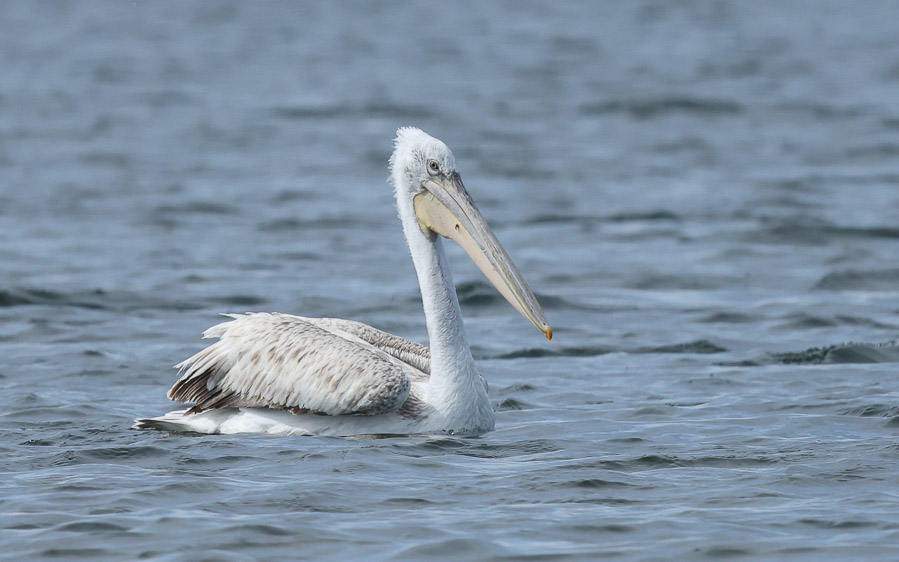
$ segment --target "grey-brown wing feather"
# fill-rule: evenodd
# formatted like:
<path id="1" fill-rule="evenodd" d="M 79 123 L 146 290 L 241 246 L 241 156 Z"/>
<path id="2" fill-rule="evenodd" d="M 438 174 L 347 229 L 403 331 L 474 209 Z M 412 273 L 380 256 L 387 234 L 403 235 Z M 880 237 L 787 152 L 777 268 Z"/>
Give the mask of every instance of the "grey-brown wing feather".
<path id="1" fill-rule="evenodd" d="M 330 331 L 345 334 L 352 337 L 356 337 L 382 351 L 415 368 L 410 374 L 414 382 L 428 380 L 430 373 L 430 364 L 431 356 L 429 347 L 419 343 L 383 331 L 363 323 L 355 321 L 335 318 L 307 318 L 306 320 Z M 477 373 L 485 388 L 489 388 L 488 382 L 482 374 Z"/>
<path id="2" fill-rule="evenodd" d="M 360 322 L 336 318 L 308 318 L 307 321 L 332 332 L 340 332 L 357 338 L 413 367 L 422 374 L 430 375 L 430 351 L 427 346 L 389 333 Z"/>
<path id="3" fill-rule="evenodd" d="M 205 338 L 220 338 L 217 342 L 178 365 L 181 376 L 167 394 L 172 400 L 196 403 L 195 410 L 235 407 L 266 407 L 295 409 L 333 415 L 355 414 L 376 415 L 399 409 L 408 397 L 412 380 L 427 376 L 412 364 L 405 362 L 395 354 L 378 349 L 375 345 L 362 345 L 339 334 L 344 331 L 364 341 L 373 334 L 354 323 L 328 329 L 329 319 L 310 319 L 284 314 L 255 313 L 243 315 L 229 315 L 232 319 L 204 331 Z M 406 353 L 421 357 L 421 349 L 401 344 L 407 340 L 391 335 L 393 345 L 388 347 L 398 354 Z"/>

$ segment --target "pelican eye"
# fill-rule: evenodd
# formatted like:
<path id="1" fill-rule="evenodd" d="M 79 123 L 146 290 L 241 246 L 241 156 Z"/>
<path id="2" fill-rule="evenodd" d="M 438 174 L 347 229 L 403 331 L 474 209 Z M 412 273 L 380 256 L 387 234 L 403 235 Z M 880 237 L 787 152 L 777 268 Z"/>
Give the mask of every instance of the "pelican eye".
<path id="1" fill-rule="evenodd" d="M 427 165 L 429 174 L 432 175 L 437 175 L 440 171 L 440 167 L 437 161 L 432 159 L 428 161 Z"/>

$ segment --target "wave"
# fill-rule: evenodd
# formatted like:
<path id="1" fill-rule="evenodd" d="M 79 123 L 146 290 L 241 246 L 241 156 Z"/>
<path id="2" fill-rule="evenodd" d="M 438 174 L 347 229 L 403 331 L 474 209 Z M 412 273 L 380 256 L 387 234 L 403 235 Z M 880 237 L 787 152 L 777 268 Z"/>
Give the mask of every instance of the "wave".
<path id="1" fill-rule="evenodd" d="M 857 343 L 852 342 L 822 347 L 814 347 L 798 352 L 773 353 L 769 356 L 774 363 L 787 364 L 847 364 L 899 362 L 899 342 L 891 341 L 878 344 Z"/>
<path id="2" fill-rule="evenodd" d="M 651 99 L 638 100 L 628 99 L 611 100 L 595 104 L 585 105 L 580 108 L 581 115 L 599 115 L 612 113 L 625 114 L 638 119 L 646 119 L 674 113 L 685 113 L 697 115 L 735 115 L 743 112 L 744 108 L 741 104 L 731 100 L 711 98 L 702 98 L 686 96 L 670 96 Z"/>
<path id="3" fill-rule="evenodd" d="M 101 301 L 108 294 L 99 288 L 95 290 L 69 293 L 64 293 L 42 289 L 30 288 L 0 290 L 0 307 L 8 307 L 42 305 L 72 306 L 82 308 L 100 309 L 105 308 Z"/>
<path id="4" fill-rule="evenodd" d="M 525 410 L 536 409 L 536 406 L 527 402 L 510 397 L 503 400 L 498 403 L 494 404 L 495 411 Z"/>
<path id="5" fill-rule="evenodd" d="M 899 416 L 899 406 L 883 404 L 877 404 L 865 405 L 844 409 L 839 412 L 840 414 L 864 417 L 883 417 L 894 418 Z"/>
<path id="6" fill-rule="evenodd" d="M 240 294 L 224 295 L 211 299 L 200 299 L 193 301 L 175 300 L 125 291 L 107 291 L 99 288 L 64 292 L 33 288 L 0 289 L 0 308 L 26 306 L 52 306 L 56 307 L 122 311 L 149 310 L 199 310 L 207 307 L 248 306 L 260 306 L 268 302 L 265 298 L 256 295 Z"/>
<path id="7" fill-rule="evenodd" d="M 727 349 L 704 339 L 699 340 L 662 346 L 640 348 L 636 353 L 656 353 L 661 354 L 670 353 L 677 354 L 681 353 L 696 354 L 711 354 L 722 353 L 728 351 Z"/>
<path id="8" fill-rule="evenodd" d="M 155 216 L 184 215 L 198 214 L 215 215 L 234 215 L 239 214 L 236 207 L 215 202 L 198 200 L 175 204 L 163 204 L 154 208 L 151 213 Z"/>
<path id="9" fill-rule="evenodd" d="M 848 270 L 830 273 L 821 278 L 815 285 L 815 289 L 832 290 L 864 290 L 887 291 L 899 291 L 899 268 L 892 268 L 888 269 L 868 270 Z"/>
<path id="10" fill-rule="evenodd" d="M 375 117 L 404 120 L 420 120 L 433 116 L 433 111 L 427 106 L 404 105 L 380 103 L 370 103 L 362 105 L 296 105 L 275 107 L 272 111 L 273 115 L 278 118 L 298 120 L 311 120 L 334 119 L 357 117 L 371 118 Z"/>
<path id="11" fill-rule="evenodd" d="M 528 218 L 523 223 L 527 225 L 542 224 L 573 224 L 585 226 L 593 226 L 597 223 L 607 222 L 612 223 L 649 222 L 665 221 L 670 222 L 681 222 L 684 217 L 667 210 L 654 210 L 642 212 L 625 212 L 602 216 L 598 215 L 569 214 L 559 213 L 540 213 Z"/>
<path id="12" fill-rule="evenodd" d="M 524 348 L 493 357 L 495 359 L 539 358 L 544 357 L 584 357 L 597 356 L 619 351 L 618 349 L 612 347 L 600 345 L 588 345 L 586 346 L 570 346 L 559 349 L 537 348 Z"/>
<path id="13" fill-rule="evenodd" d="M 727 352 L 727 349 L 707 340 L 702 339 L 686 342 L 666 345 L 626 349 L 598 344 L 594 345 L 569 346 L 558 349 L 552 348 L 523 348 L 501 355 L 492 358 L 496 359 L 538 358 L 547 357 L 587 357 L 598 356 L 618 352 L 632 354 L 713 354 Z"/>
<path id="14" fill-rule="evenodd" d="M 772 224 L 751 235 L 752 240 L 768 243 L 803 244 L 817 245 L 824 244 L 834 238 L 844 239 L 848 238 L 875 239 L 894 239 L 899 238 L 899 228 L 890 226 L 876 226 L 866 227 L 842 226 L 819 220 L 804 222 L 800 219 L 792 219 L 788 222 Z"/>

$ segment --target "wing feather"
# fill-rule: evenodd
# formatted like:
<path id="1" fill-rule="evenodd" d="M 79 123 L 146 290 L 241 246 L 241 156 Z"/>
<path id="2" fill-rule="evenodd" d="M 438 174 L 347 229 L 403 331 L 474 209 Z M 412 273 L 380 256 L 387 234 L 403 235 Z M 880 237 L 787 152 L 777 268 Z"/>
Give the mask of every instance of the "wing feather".
<path id="1" fill-rule="evenodd" d="M 430 373 L 430 363 L 431 357 L 430 350 L 427 346 L 383 331 L 363 323 L 356 321 L 334 318 L 306 318 L 307 321 L 334 333 L 339 333 L 349 338 L 357 338 L 362 342 L 366 343 L 415 368 L 409 373 L 414 382 L 424 382 L 428 380 Z M 489 389 L 488 382 L 482 374 L 477 373 L 485 389 Z"/>
<path id="2" fill-rule="evenodd" d="M 336 318 L 309 318 L 308 321 L 331 332 L 340 333 L 357 338 L 409 365 L 426 375 L 430 374 L 430 351 L 427 346 L 389 333 L 360 322 Z"/>
<path id="3" fill-rule="evenodd" d="M 169 398 L 183 402 L 196 402 L 193 411 L 234 407 L 264 407 L 292 409 L 332 415 L 375 415 L 397 410 L 407 399 L 411 384 L 409 379 L 423 376 L 419 369 L 372 345 L 363 345 L 341 335 L 339 329 L 328 329 L 326 319 L 310 319 L 284 314 L 253 313 L 244 315 L 229 315 L 232 319 L 204 331 L 204 337 L 219 340 L 177 366 L 181 376 L 168 393 Z M 345 327 L 346 332 L 364 341 L 357 326 Z"/>

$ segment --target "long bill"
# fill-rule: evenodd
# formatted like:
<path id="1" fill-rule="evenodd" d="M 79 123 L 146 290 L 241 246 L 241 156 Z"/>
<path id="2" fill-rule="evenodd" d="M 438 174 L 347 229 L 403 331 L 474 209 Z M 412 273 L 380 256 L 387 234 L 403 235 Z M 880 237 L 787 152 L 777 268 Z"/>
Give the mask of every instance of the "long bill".
<path id="1" fill-rule="evenodd" d="M 552 331 L 534 294 L 509 256 L 494 235 L 466 190 L 458 173 L 454 172 L 446 176 L 436 176 L 423 182 L 424 191 L 414 197 L 414 207 L 420 225 L 426 233 L 432 232 L 451 239 L 458 243 L 506 300 L 546 335 L 547 339 L 552 339 Z"/>

